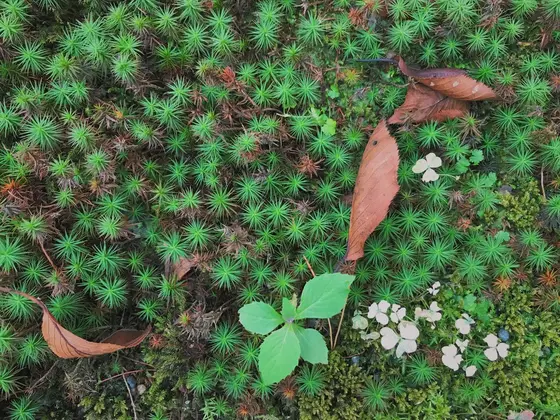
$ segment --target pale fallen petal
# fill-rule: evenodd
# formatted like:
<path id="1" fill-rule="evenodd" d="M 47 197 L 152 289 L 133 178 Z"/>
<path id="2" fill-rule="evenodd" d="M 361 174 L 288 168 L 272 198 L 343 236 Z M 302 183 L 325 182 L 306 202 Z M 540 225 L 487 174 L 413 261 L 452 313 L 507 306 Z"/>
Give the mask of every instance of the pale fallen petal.
<path id="1" fill-rule="evenodd" d="M 459 331 L 461 334 L 465 335 L 469 333 L 471 329 L 470 323 L 465 319 L 461 318 L 455 321 L 455 326 Z"/>
<path id="2" fill-rule="evenodd" d="M 436 173 L 433 169 L 429 168 L 424 173 L 422 177 L 422 181 L 425 182 L 429 182 L 436 181 L 438 178 L 439 180 L 439 174 Z"/>
<path id="3" fill-rule="evenodd" d="M 504 358 L 508 355 L 509 349 L 509 345 L 505 343 L 500 343 L 496 348 L 498 353 L 500 357 Z"/>
<path id="4" fill-rule="evenodd" d="M 485 356 L 491 361 L 496 361 L 498 357 L 498 353 L 496 348 L 492 347 L 487 349 L 484 351 Z"/>
<path id="5" fill-rule="evenodd" d="M 378 308 L 378 304 L 375 302 L 371 304 L 368 309 L 368 313 L 367 317 L 370 318 L 375 318 L 375 317 L 379 310 Z"/>
<path id="6" fill-rule="evenodd" d="M 457 347 L 453 344 L 449 344 L 451 345 L 445 346 L 442 349 L 442 353 L 447 356 L 455 357 L 457 355 L 458 351 Z"/>
<path id="7" fill-rule="evenodd" d="M 416 341 L 412 340 L 405 339 L 400 341 L 398 347 L 397 345 L 396 353 L 396 357 L 399 358 L 405 353 L 409 354 L 414 353 L 417 349 L 417 345 Z"/>
<path id="8" fill-rule="evenodd" d="M 399 341 L 399 337 L 391 328 L 385 327 L 380 330 L 381 338 L 381 346 L 387 350 L 393 349 L 396 346 Z"/>
<path id="9" fill-rule="evenodd" d="M 389 318 L 385 313 L 379 312 L 378 312 L 375 317 L 376 321 L 380 324 L 383 325 L 387 325 L 389 322 Z"/>
<path id="10" fill-rule="evenodd" d="M 497 347 L 498 343 L 498 338 L 496 335 L 492 334 L 488 334 L 483 340 L 486 342 L 489 347 Z"/>
<path id="11" fill-rule="evenodd" d="M 473 377 L 477 370 L 477 367 L 473 365 L 471 365 L 465 368 L 465 373 L 466 377 Z"/>
<path id="12" fill-rule="evenodd" d="M 407 321 L 402 321 L 399 325 L 399 330 L 400 334 L 403 339 L 414 340 L 418 338 L 420 333 L 418 328 L 417 327 L 413 322 Z"/>
<path id="13" fill-rule="evenodd" d="M 379 302 L 379 311 L 385 313 L 387 312 L 390 306 L 390 303 L 387 301 L 383 300 Z"/>
<path id="14" fill-rule="evenodd" d="M 412 168 L 412 171 L 415 173 L 421 173 L 427 170 L 429 167 L 428 163 L 426 159 L 419 159 L 416 163 Z"/>
<path id="15" fill-rule="evenodd" d="M 442 164 L 442 159 L 435 155 L 435 153 L 429 153 L 425 158 L 429 167 L 432 168 L 436 168 L 441 166 Z"/>

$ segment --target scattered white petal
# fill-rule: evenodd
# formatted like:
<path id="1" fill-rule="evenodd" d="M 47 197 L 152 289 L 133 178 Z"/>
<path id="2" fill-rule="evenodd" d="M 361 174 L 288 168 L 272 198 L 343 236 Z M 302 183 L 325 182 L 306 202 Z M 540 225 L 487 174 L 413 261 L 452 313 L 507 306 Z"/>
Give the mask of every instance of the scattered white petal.
<path id="1" fill-rule="evenodd" d="M 470 330 L 471 330 L 471 326 L 465 319 L 461 318 L 455 321 L 455 326 L 459 331 L 460 333 L 464 335 L 469 334 Z"/>
<path id="2" fill-rule="evenodd" d="M 422 177 L 422 181 L 425 182 L 429 182 L 436 181 L 438 178 L 439 180 L 439 174 L 436 173 L 433 169 L 429 168 L 424 173 Z"/>
<path id="3" fill-rule="evenodd" d="M 352 319 L 352 328 L 354 329 L 361 330 L 365 330 L 368 326 L 368 320 L 359 313 L 356 312 L 353 318 Z"/>
<path id="4" fill-rule="evenodd" d="M 386 313 L 388 310 L 390 306 L 390 304 L 388 301 L 382 300 L 379 303 L 379 311 Z"/>
<path id="5" fill-rule="evenodd" d="M 456 372 L 459 368 L 460 364 L 463 360 L 461 355 L 457 354 L 458 350 L 454 344 L 450 344 L 452 345 L 444 346 L 442 349 L 443 354 L 442 359 L 443 364 Z"/>
<path id="6" fill-rule="evenodd" d="M 495 347 L 491 347 L 483 351 L 485 355 L 490 361 L 496 361 L 498 357 L 498 353 L 496 348 Z"/>
<path id="7" fill-rule="evenodd" d="M 381 346 L 387 350 L 391 350 L 396 346 L 400 339 L 399 335 L 396 334 L 392 329 L 388 327 L 385 327 L 380 330 L 381 338 Z"/>
<path id="8" fill-rule="evenodd" d="M 436 168 L 441 166 L 442 164 L 442 159 L 435 155 L 435 153 L 429 153 L 425 158 L 429 167 L 432 168 Z"/>
<path id="9" fill-rule="evenodd" d="M 466 377 L 473 377 L 477 370 L 477 367 L 473 365 L 467 366 L 469 367 L 464 368 Z"/>
<path id="10" fill-rule="evenodd" d="M 400 334 L 403 339 L 414 340 L 418 338 L 420 333 L 418 328 L 417 327 L 413 322 L 407 321 L 402 321 L 399 325 L 399 330 Z"/>
<path id="11" fill-rule="evenodd" d="M 368 341 L 375 340 L 381 337 L 379 333 L 375 331 L 367 334 L 363 331 L 360 332 L 360 337 L 364 340 Z"/>
<path id="12" fill-rule="evenodd" d="M 429 167 L 428 163 L 426 159 L 419 159 L 416 163 L 412 168 L 412 171 L 415 173 L 422 173 L 428 169 Z"/>
<path id="13" fill-rule="evenodd" d="M 496 348 L 498 353 L 501 358 L 505 358 L 508 354 L 509 350 L 509 345 L 505 343 L 500 343 Z"/>
<path id="14" fill-rule="evenodd" d="M 492 334 L 488 334 L 483 340 L 486 342 L 489 347 L 497 347 L 498 343 L 498 338 L 496 335 Z"/>
<path id="15" fill-rule="evenodd" d="M 416 351 L 417 349 L 417 344 L 415 340 L 406 339 L 402 339 L 399 343 L 396 350 L 396 357 L 399 358 L 405 353 L 410 354 Z"/>
<path id="16" fill-rule="evenodd" d="M 455 343 L 461 352 L 462 354 L 468 346 L 469 342 L 469 340 L 467 339 L 462 341 L 458 339 L 457 339 Z"/>

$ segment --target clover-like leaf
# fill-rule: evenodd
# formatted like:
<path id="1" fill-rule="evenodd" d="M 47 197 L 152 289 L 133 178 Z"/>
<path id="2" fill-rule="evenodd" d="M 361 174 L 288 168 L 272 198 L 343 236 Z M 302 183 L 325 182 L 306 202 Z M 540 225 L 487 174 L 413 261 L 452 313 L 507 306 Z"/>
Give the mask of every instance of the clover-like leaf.
<path id="1" fill-rule="evenodd" d="M 241 324 L 249 331 L 258 334 L 266 335 L 272 331 L 281 324 L 283 323 L 283 318 L 272 306 L 263 302 L 255 302 L 242 306 L 238 311 Z"/>
<path id="2" fill-rule="evenodd" d="M 313 318 L 329 318 L 340 312 L 344 306 L 350 289 L 350 286 L 354 280 L 354 276 L 337 273 L 323 274 L 308 281 L 304 287 L 301 297 L 301 302 L 297 310 L 296 319 Z"/>
<path id="3" fill-rule="evenodd" d="M 292 324 L 283 327 L 266 337 L 260 348 L 258 363 L 259 370 L 264 384 L 268 385 L 279 382 L 290 374 L 294 370 L 298 363 L 300 356 L 300 345 Z"/>

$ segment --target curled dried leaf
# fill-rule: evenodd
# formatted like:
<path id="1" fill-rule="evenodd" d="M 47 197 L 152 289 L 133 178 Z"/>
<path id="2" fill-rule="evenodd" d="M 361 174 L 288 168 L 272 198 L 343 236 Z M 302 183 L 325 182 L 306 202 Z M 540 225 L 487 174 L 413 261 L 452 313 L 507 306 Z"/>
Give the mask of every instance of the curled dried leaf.
<path id="1" fill-rule="evenodd" d="M 143 331 L 125 329 L 117 331 L 100 343 L 91 342 L 79 337 L 67 330 L 59 324 L 43 302 L 37 298 L 26 293 L 5 288 L 0 288 L 2 292 L 16 293 L 29 299 L 39 306 L 42 310 L 43 314 L 42 327 L 42 334 L 49 347 L 58 357 L 65 358 L 79 358 L 88 357 L 110 353 L 127 348 L 134 347 L 141 343 L 151 331 L 150 327 Z"/>
<path id="2" fill-rule="evenodd" d="M 364 152 L 358 173 L 354 190 L 350 221 L 348 247 L 345 260 L 352 261 L 361 258 L 364 254 L 364 245 L 366 240 L 373 231 L 386 216 L 391 202 L 399 190 L 399 186 L 397 182 L 397 173 L 399 162 L 398 148 L 396 141 L 388 131 L 385 120 L 382 120 L 371 135 Z"/>
<path id="3" fill-rule="evenodd" d="M 443 121 L 447 119 L 463 117 L 468 111 L 469 107 L 468 102 L 451 98 L 420 84 L 411 84 L 408 89 L 403 105 L 396 109 L 394 113 L 387 121 L 390 124 L 402 124 L 410 121 L 416 123 L 427 121 Z"/>
<path id="4" fill-rule="evenodd" d="M 496 99 L 497 95 L 492 89 L 481 82 L 475 80 L 468 76 L 464 70 L 451 68 L 442 68 L 421 70 L 408 67 L 403 59 L 399 58 L 398 66 L 402 73 L 417 80 L 420 83 L 448 97 L 460 100 L 469 101 L 475 101 Z"/>

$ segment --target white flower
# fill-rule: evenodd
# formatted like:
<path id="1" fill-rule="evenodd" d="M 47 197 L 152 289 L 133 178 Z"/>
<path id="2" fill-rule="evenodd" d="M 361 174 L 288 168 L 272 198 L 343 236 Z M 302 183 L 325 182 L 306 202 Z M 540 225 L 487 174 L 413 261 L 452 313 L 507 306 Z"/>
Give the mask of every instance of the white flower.
<path id="1" fill-rule="evenodd" d="M 464 313 L 463 313 L 461 318 L 457 319 L 455 322 L 455 327 L 458 329 L 461 334 L 465 335 L 469 333 L 471 329 L 471 325 L 475 323 L 475 322 L 468 314 Z"/>
<path id="2" fill-rule="evenodd" d="M 436 282 L 429 288 L 427 290 L 430 294 L 434 296 L 438 294 L 440 290 L 441 284 L 438 280 L 438 282 Z"/>
<path id="3" fill-rule="evenodd" d="M 439 176 L 433 169 L 442 166 L 442 160 L 433 153 L 429 153 L 425 158 L 418 160 L 412 169 L 413 172 L 418 174 L 420 173 L 424 173 L 422 177 L 422 182 L 428 182 L 438 180 Z"/>
<path id="4" fill-rule="evenodd" d="M 392 304 L 390 318 L 394 323 L 398 323 L 402 320 L 403 320 L 406 315 L 406 308 L 402 307 L 401 306 L 397 304 Z"/>
<path id="5" fill-rule="evenodd" d="M 505 343 L 501 342 L 499 344 L 499 340 L 497 336 L 493 334 L 488 334 L 484 339 L 488 346 L 488 348 L 483 352 L 490 361 L 496 361 L 499 357 L 504 358 L 508 355 L 509 345 Z"/>
<path id="6" fill-rule="evenodd" d="M 399 358 L 405 353 L 409 354 L 415 352 L 417 349 L 417 345 L 416 340 L 419 336 L 419 331 L 414 323 L 407 321 L 401 321 L 398 326 L 399 334 L 389 327 L 385 327 L 380 330 L 381 336 L 381 344 L 386 350 L 390 350 L 397 346 L 396 351 L 396 357 Z"/>
<path id="7" fill-rule="evenodd" d="M 367 341 L 374 340 L 380 338 L 380 334 L 379 333 L 375 331 L 367 334 L 363 331 L 360 332 L 360 336 L 363 340 Z"/>
<path id="8" fill-rule="evenodd" d="M 365 330 L 368 326 L 368 320 L 364 317 L 358 312 L 356 311 L 353 318 L 352 319 L 352 328 L 354 329 L 361 330 Z"/>
<path id="9" fill-rule="evenodd" d="M 477 370 L 476 366 L 472 365 L 469 366 L 465 368 L 464 369 L 466 377 L 473 377 Z"/>
<path id="10" fill-rule="evenodd" d="M 459 366 L 462 361 L 462 356 L 458 352 L 457 347 L 453 344 L 451 344 L 442 348 L 443 355 L 442 357 L 442 361 L 444 365 L 455 371 L 459 370 Z"/>
<path id="11" fill-rule="evenodd" d="M 415 319 L 424 318 L 432 324 L 432 329 L 436 328 L 434 324 L 442 318 L 441 309 L 436 301 L 433 301 L 430 305 L 430 309 L 421 309 L 417 307 L 415 310 Z"/>
<path id="12" fill-rule="evenodd" d="M 372 319 L 375 318 L 378 323 L 382 325 L 387 325 L 389 321 L 389 317 L 387 316 L 387 312 L 390 306 L 390 303 L 382 299 L 378 304 L 374 302 L 369 308 L 368 314 L 368 318 Z"/>
<path id="13" fill-rule="evenodd" d="M 455 343 L 459 349 L 461 353 L 463 353 L 467 347 L 469 343 L 469 340 L 467 339 L 463 341 L 457 339 Z"/>

